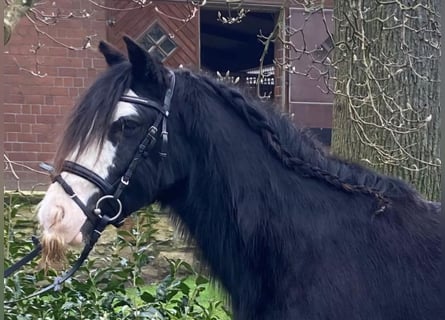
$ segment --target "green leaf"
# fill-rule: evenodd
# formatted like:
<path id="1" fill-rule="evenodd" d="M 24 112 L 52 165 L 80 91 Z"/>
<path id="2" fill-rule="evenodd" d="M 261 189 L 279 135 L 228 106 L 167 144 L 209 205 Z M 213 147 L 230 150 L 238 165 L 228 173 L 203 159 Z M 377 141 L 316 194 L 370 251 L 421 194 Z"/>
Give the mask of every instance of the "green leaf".
<path id="1" fill-rule="evenodd" d="M 144 302 L 149 303 L 153 302 L 155 301 L 155 297 L 151 294 L 149 292 L 145 291 L 145 293 L 144 291 L 140 297 Z"/>
<path id="2" fill-rule="evenodd" d="M 195 283 L 197 286 L 203 285 L 209 283 L 209 280 L 206 278 L 200 275 L 199 274 L 196 278 Z"/>
<path id="3" fill-rule="evenodd" d="M 164 318 L 162 314 L 155 308 L 154 307 L 150 307 L 147 311 L 143 312 L 140 313 L 140 316 L 151 320 L 163 320 Z"/>

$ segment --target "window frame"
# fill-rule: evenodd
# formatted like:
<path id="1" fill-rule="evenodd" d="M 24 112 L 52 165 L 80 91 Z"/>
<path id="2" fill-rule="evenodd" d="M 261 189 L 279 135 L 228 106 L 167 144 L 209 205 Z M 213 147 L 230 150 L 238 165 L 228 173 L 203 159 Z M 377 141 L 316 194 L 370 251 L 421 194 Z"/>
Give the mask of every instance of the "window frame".
<path id="1" fill-rule="evenodd" d="M 166 30 L 167 30 L 160 22 L 156 20 L 142 32 L 137 39 L 137 42 L 147 50 L 147 52 L 152 53 L 157 49 L 160 53 L 160 58 L 164 61 L 168 58 L 175 52 L 179 45 L 171 38 Z M 150 34 L 150 31 L 154 29 L 157 26 L 161 31 L 162 35 L 156 42 Z M 174 48 L 168 53 L 160 46 L 166 41 L 170 41 L 174 44 Z M 152 44 L 148 49 L 146 43 L 146 37 Z"/>

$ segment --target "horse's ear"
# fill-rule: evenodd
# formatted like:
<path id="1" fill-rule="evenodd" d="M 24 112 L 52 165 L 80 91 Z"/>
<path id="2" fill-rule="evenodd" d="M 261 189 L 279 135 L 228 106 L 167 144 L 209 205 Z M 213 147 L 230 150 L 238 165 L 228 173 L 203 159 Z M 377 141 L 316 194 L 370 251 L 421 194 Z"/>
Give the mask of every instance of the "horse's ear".
<path id="1" fill-rule="evenodd" d="M 162 80 L 165 69 L 160 60 L 152 56 L 143 48 L 132 39 L 127 36 L 123 37 L 127 47 L 128 55 L 130 61 L 133 67 L 133 73 L 138 77 L 142 78 L 146 80 L 153 80 L 158 82 Z"/>
<path id="2" fill-rule="evenodd" d="M 103 54 L 108 65 L 108 66 L 112 66 L 127 60 L 127 59 L 124 54 L 123 54 L 116 48 L 110 44 L 104 41 L 100 41 L 99 46 L 99 51 Z"/>

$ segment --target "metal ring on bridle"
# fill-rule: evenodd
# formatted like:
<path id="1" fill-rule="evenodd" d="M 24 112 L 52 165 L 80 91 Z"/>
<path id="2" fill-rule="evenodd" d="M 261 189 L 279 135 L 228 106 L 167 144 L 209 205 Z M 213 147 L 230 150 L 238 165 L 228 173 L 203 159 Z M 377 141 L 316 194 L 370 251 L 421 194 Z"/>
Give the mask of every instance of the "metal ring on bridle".
<path id="1" fill-rule="evenodd" d="M 112 195 L 106 195 L 99 198 L 99 199 L 96 203 L 95 210 L 97 209 L 101 210 L 99 207 L 100 204 L 103 200 L 108 199 L 114 199 L 117 203 L 119 207 L 118 211 L 113 217 L 109 218 L 109 221 L 113 221 L 119 217 L 122 211 L 122 204 L 120 200 Z"/>

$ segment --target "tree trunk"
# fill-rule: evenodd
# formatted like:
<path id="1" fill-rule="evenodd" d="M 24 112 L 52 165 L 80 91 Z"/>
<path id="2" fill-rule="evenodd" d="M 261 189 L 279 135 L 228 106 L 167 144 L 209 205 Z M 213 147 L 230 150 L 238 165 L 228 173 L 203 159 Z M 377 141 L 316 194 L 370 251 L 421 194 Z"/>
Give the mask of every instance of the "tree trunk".
<path id="1" fill-rule="evenodd" d="M 8 43 L 11 38 L 12 33 L 14 29 L 21 19 L 31 9 L 34 4 L 35 0 L 14 0 L 7 5 L 4 10 L 4 46 Z"/>
<path id="2" fill-rule="evenodd" d="M 334 10 L 335 24 L 334 38 L 336 43 L 334 62 L 336 73 L 336 82 L 333 115 L 333 127 L 332 150 L 337 155 L 369 166 L 385 174 L 399 177 L 414 185 L 427 199 L 440 200 L 440 149 L 439 61 L 440 55 L 439 8 L 441 0 L 423 0 L 419 1 L 403 0 L 398 2 L 370 0 L 337 0 Z"/>

